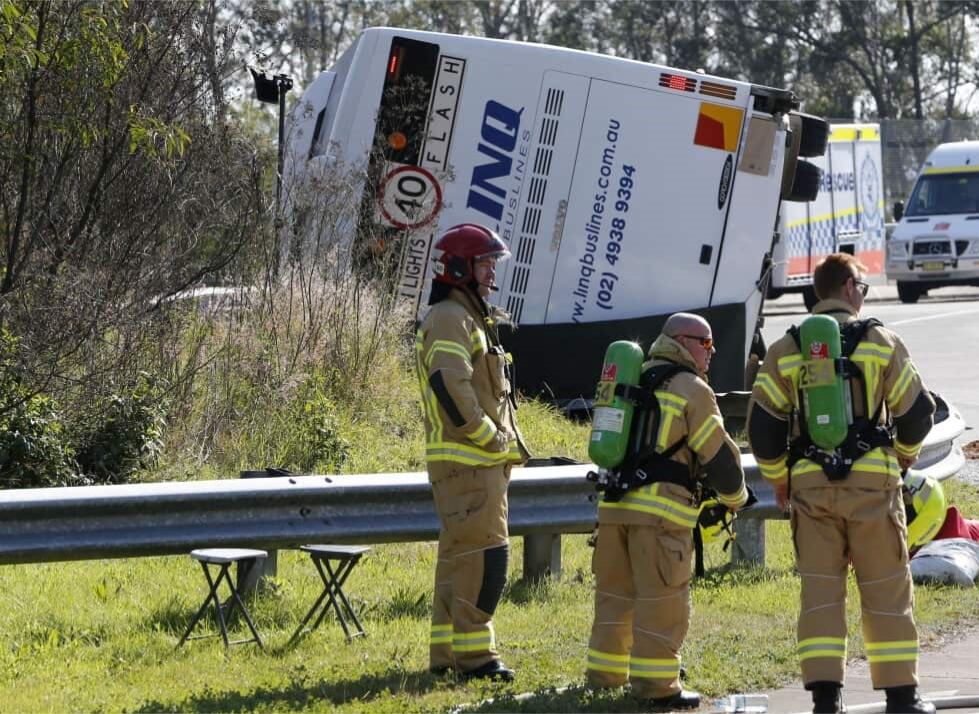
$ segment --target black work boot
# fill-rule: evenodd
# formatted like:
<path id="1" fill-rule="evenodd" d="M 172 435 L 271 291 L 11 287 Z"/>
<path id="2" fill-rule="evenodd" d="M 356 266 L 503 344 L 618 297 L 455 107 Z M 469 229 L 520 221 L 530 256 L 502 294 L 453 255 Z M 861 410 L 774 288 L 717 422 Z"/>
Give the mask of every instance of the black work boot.
<path id="1" fill-rule="evenodd" d="M 842 701 L 842 684 L 838 682 L 820 681 L 816 681 L 806 687 L 811 690 L 813 702 L 813 714 L 845 714 L 846 708 Z"/>
<path id="2" fill-rule="evenodd" d="M 463 680 L 484 679 L 495 681 L 512 682 L 515 676 L 514 670 L 507 667 L 499 659 L 495 659 L 475 669 L 462 672 L 461 676 Z"/>
<path id="3" fill-rule="evenodd" d="M 918 693 L 916 686 L 912 685 L 889 687 L 885 689 L 886 695 L 886 714 L 933 714 L 937 711 L 934 704 L 922 700 Z"/>
<path id="4" fill-rule="evenodd" d="M 701 695 L 697 692 L 681 689 L 679 692 L 665 697 L 653 698 L 645 700 L 650 706 L 656 709 L 674 710 L 683 709 L 692 709 L 699 708 L 701 701 Z"/>

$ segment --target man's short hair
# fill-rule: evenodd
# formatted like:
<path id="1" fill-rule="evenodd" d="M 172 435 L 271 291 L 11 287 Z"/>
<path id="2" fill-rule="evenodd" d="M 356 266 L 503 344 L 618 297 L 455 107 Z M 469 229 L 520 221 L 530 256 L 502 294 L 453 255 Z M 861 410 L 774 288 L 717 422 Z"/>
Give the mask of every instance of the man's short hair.
<path id="1" fill-rule="evenodd" d="M 861 273 L 867 273 L 867 267 L 854 256 L 847 253 L 834 253 L 829 255 L 816 266 L 813 275 L 813 287 L 818 298 L 822 300 L 836 295 L 849 278 Z"/>

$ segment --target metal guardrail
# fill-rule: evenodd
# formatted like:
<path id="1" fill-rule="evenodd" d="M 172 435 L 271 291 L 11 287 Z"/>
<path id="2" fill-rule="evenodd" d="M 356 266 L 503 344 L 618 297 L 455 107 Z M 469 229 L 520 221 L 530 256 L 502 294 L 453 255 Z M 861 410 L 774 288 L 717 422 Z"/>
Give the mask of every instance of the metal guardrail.
<path id="1" fill-rule="evenodd" d="M 186 553 L 195 548 L 236 546 L 286 549 L 308 543 L 376 543 L 436 540 L 439 526 L 426 473 L 330 476 L 300 476 L 107 486 L 31 489 L 0 492 L 0 564 L 129 557 Z M 584 479 L 586 465 L 518 469 L 511 478 L 509 520 L 513 535 L 587 532 L 595 525 L 596 507 L 594 488 Z"/>
<path id="2" fill-rule="evenodd" d="M 206 481 L 0 491 L 0 564 L 24 563 L 179 554 L 201 547 L 230 547 L 291 548 L 313 542 L 364 544 L 435 540 L 439 526 L 426 473 L 413 473 L 330 476 L 298 476 Z M 560 573 L 560 534 L 590 532 L 597 519 L 597 495 L 585 476 L 592 464 L 515 469 L 511 477 L 509 522 L 512 535 L 525 537 L 525 574 Z M 739 536 L 734 558 L 764 563 L 764 519 L 783 517 L 751 454 L 742 455 L 746 475 L 760 502 L 736 520 Z M 958 471 L 964 462 L 961 450 L 953 441 L 965 429 L 960 416 L 952 409 L 944 420 L 934 427 L 925 443 L 918 466 L 934 477 L 944 478 Z"/>

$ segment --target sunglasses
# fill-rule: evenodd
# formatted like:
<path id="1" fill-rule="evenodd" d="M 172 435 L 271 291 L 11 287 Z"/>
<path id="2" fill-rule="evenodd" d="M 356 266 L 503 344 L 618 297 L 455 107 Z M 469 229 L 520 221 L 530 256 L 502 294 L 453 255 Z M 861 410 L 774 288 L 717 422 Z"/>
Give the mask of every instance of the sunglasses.
<path id="1" fill-rule="evenodd" d="M 869 288 L 869 284 L 863 281 L 854 278 L 854 283 L 861 294 L 864 298 L 868 294 Z"/>
<path id="2" fill-rule="evenodd" d="M 676 337 L 683 337 L 696 340 L 700 343 L 705 350 L 709 350 L 713 347 L 714 341 L 712 337 L 704 337 L 692 335 L 680 334 L 682 335 L 676 335 Z"/>

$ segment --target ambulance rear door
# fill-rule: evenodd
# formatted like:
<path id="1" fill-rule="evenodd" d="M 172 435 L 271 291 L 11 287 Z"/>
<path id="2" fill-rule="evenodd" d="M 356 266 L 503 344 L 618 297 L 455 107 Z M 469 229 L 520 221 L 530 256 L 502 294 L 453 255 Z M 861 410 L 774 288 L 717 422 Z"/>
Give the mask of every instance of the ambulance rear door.
<path id="1" fill-rule="evenodd" d="M 859 211 L 859 219 L 858 223 L 860 234 L 856 248 L 856 256 L 868 267 L 868 275 L 883 279 L 885 265 L 884 202 L 882 186 L 882 161 L 879 134 L 876 127 L 866 127 L 861 129 L 855 145 L 856 200 Z"/>
<path id="2" fill-rule="evenodd" d="M 837 251 L 855 254 L 860 232 L 856 194 L 856 170 L 854 154 L 854 145 L 855 129 L 847 129 L 843 135 L 834 130 L 828 149 L 832 183 L 831 195 L 833 218 L 833 229 L 835 241 L 829 252 Z"/>

